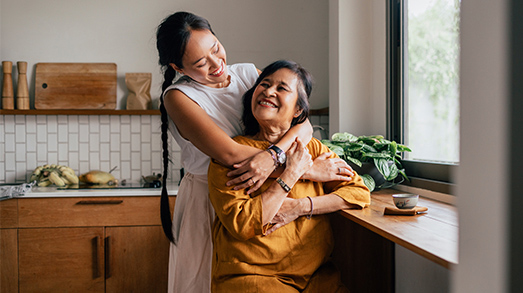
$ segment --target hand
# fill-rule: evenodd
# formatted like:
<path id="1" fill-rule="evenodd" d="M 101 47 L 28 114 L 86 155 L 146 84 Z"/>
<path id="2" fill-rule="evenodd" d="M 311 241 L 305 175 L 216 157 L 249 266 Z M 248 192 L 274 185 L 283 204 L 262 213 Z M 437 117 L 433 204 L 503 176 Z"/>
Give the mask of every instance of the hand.
<path id="1" fill-rule="evenodd" d="M 309 202 L 307 198 L 303 199 L 296 199 L 287 197 L 284 200 L 279 210 L 274 217 L 270 222 L 273 225 L 266 231 L 265 236 L 270 234 L 279 228 L 293 221 L 303 214 L 302 210 L 304 209 L 304 205 L 308 207 L 310 211 L 310 206 Z M 307 201 L 305 205 L 303 200 Z"/>
<path id="2" fill-rule="evenodd" d="M 238 190 L 250 187 L 246 194 L 249 194 L 259 189 L 275 168 L 274 161 L 271 155 L 267 151 L 263 151 L 250 158 L 238 164 L 232 165 L 236 169 L 227 173 L 228 177 L 236 177 L 225 184 L 228 186 L 236 185 L 233 190 Z"/>
<path id="3" fill-rule="evenodd" d="M 322 154 L 315 159 L 312 167 L 309 171 L 304 174 L 303 178 L 318 182 L 341 181 L 351 181 L 354 175 L 353 169 L 342 159 L 337 157 L 333 158 L 328 158 L 333 154 L 330 152 Z"/>
<path id="4" fill-rule="evenodd" d="M 298 137 L 295 142 L 292 144 L 287 153 L 287 158 L 286 167 L 284 173 L 290 173 L 297 176 L 296 181 L 306 172 L 310 169 L 313 163 L 312 158 L 309 151 Z"/>

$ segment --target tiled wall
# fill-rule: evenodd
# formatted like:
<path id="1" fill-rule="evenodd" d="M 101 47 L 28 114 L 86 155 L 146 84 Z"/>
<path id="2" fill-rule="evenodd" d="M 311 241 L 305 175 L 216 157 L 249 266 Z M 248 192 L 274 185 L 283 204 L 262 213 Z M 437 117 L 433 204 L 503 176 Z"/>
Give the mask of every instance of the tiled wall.
<path id="1" fill-rule="evenodd" d="M 0 117 L 0 183 L 26 182 L 34 169 L 38 166 L 46 164 L 56 164 L 70 166 L 78 175 L 93 170 L 109 171 L 114 167 L 118 167 L 111 173 L 118 179 L 125 179 L 133 181 L 139 181 L 142 175 L 150 175 L 154 173 L 163 173 L 161 152 L 162 148 L 160 133 L 160 115 L 19 115 L 5 115 Z M 171 139 L 171 171 L 170 179 L 174 181 L 179 180 L 180 159 L 179 148 Z"/>
<path id="2" fill-rule="evenodd" d="M 92 170 L 110 171 L 114 167 L 118 167 L 111 173 L 118 179 L 126 179 L 130 181 L 139 181 L 142 175 L 150 175 L 154 173 L 163 173 L 162 164 L 162 147 L 160 135 L 160 115 L 0 115 L 0 183 L 18 183 L 27 182 L 33 170 L 38 166 L 49 164 L 68 165 L 79 175 Z M 180 149 L 173 139 L 169 139 L 171 158 L 169 181 L 179 182 L 180 158 Z M 328 115 L 310 117 L 311 124 L 322 126 L 328 134 Z"/>

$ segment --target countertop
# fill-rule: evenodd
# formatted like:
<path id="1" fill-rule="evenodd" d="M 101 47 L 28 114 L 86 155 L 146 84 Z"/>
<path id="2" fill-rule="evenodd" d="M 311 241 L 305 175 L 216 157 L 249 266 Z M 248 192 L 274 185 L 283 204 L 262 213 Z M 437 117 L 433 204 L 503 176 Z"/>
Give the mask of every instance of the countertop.
<path id="1" fill-rule="evenodd" d="M 388 189 L 372 193 L 370 208 L 359 210 L 343 210 L 338 213 L 349 219 L 393 242 L 402 246 L 446 268 L 450 269 L 458 263 L 458 212 L 456 207 L 426 198 L 420 197 L 418 204 L 419 206 L 428 207 L 428 212 L 413 216 L 402 216 L 384 215 L 384 207 L 394 207 L 391 195 L 395 193 L 403 193 L 400 191 Z"/>
<path id="2" fill-rule="evenodd" d="M 100 189 L 96 188 L 90 189 L 61 189 L 57 187 L 32 187 L 31 192 L 25 193 L 24 195 L 15 197 L 20 199 L 25 198 L 35 198 L 58 197 L 96 197 L 119 196 L 161 196 L 161 188 L 106 188 Z M 176 195 L 178 191 L 178 183 L 168 183 L 167 187 L 168 193 L 171 196 Z"/>

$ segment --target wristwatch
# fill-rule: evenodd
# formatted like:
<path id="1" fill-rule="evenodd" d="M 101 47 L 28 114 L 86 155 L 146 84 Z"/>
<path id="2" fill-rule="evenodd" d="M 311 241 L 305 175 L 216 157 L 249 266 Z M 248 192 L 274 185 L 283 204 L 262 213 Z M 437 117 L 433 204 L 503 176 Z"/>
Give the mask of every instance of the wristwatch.
<path id="1" fill-rule="evenodd" d="M 285 164 L 286 160 L 286 156 L 285 152 L 275 145 L 270 145 L 272 146 L 269 146 L 268 150 L 273 150 L 276 154 L 277 161 L 279 165 L 281 165 Z"/>

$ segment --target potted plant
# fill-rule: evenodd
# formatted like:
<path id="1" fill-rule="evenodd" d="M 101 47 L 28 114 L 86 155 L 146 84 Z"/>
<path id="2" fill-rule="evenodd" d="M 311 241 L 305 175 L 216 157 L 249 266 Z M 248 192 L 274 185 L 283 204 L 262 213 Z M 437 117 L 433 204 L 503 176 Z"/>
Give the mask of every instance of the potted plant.
<path id="1" fill-rule="evenodd" d="M 401 163 L 401 152 L 412 152 L 407 146 L 392 141 L 386 140 L 382 135 L 360 136 L 355 136 L 349 133 L 334 133 L 331 140 L 322 140 L 322 142 L 341 158 L 345 160 L 364 180 L 366 186 L 372 191 L 376 189 L 389 188 L 402 182 L 408 178 Z"/>

